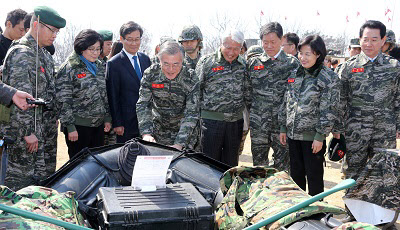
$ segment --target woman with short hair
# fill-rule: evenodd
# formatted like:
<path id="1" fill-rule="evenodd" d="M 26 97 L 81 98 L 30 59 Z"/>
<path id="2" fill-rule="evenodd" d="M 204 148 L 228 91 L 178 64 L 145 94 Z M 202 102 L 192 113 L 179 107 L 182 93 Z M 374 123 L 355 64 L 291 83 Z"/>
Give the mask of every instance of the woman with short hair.
<path id="1" fill-rule="evenodd" d="M 298 48 L 301 65 L 298 69 L 296 73 L 289 77 L 287 89 L 280 113 L 279 119 L 281 126 L 280 142 L 285 145 L 287 140 L 289 146 L 290 166 L 290 175 L 299 187 L 306 191 L 306 178 L 308 183 L 308 191 L 310 195 L 315 195 L 324 191 L 323 175 L 324 171 L 323 167 L 324 155 L 326 149 L 325 138 L 331 132 L 334 125 L 337 121 L 337 112 L 336 108 L 339 101 L 339 80 L 337 75 L 329 68 L 323 65 L 326 54 L 326 49 L 325 44 L 321 37 L 317 35 L 311 35 L 303 39 Z"/>
<path id="2" fill-rule="evenodd" d="M 86 29 L 81 31 L 76 37 L 74 43 L 74 51 L 61 66 L 56 76 L 56 88 L 57 98 L 60 108 L 59 115 L 62 129 L 65 135 L 66 142 L 68 147 L 68 152 L 70 159 L 81 150 L 86 147 L 92 148 L 104 145 L 104 131 L 108 132 L 111 127 L 111 119 L 107 97 L 105 78 L 105 68 L 98 59 L 103 43 L 102 37 L 95 31 L 90 29 Z"/>

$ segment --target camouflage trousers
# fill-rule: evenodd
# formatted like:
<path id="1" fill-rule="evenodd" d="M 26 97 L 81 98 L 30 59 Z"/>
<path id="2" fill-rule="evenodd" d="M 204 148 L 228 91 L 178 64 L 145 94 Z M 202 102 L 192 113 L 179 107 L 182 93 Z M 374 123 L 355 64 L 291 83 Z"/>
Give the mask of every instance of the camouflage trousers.
<path id="1" fill-rule="evenodd" d="M 258 127 L 251 126 L 250 125 L 251 148 L 253 160 L 253 165 L 256 166 L 262 165 L 266 166 L 270 166 L 277 169 L 281 171 L 285 171 L 290 172 L 290 161 L 287 144 L 285 147 L 280 143 L 279 136 L 280 135 L 279 131 L 274 132 L 265 129 L 261 129 Z M 271 166 L 269 161 L 268 156 L 270 148 L 272 148 L 274 152 L 272 156 L 273 160 L 273 164 Z"/>
<path id="2" fill-rule="evenodd" d="M 49 177 L 51 175 L 56 171 L 57 151 L 57 145 L 58 131 L 57 120 L 55 114 L 51 111 L 44 113 L 44 117 L 48 118 L 47 119 L 45 124 L 44 125 L 44 151 L 45 169 L 46 173 L 45 177 Z"/>
<path id="3" fill-rule="evenodd" d="M 116 140 L 117 136 L 115 132 L 111 129 L 110 132 L 105 132 L 104 139 L 104 143 L 105 141 L 104 145 L 111 145 L 116 143 Z"/>
<path id="4" fill-rule="evenodd" d="M 30 185 L 36 185 L 38 181 L 44 179 L 46 176 L 46 167 L 44 153 L 44 148 L 45 144 L 43 140 L 38 137 L 39 141 L 38 145 L 39 147 L 37 152 L 33 153 L 29 153 L 26 147 L 26 143 L 22 136 L 12 145 L 8 147 L 8 157 L 6 173 L 5 181 L 5 185 L 11 189 L 15 191 Z"/>
<path id="5" fill-rule="evenodd" d="M 382 123 L 377 125 L 365 122 L 354 122 L 349 124 L 345 134 L 346 134 L 346 151 L 345 160 L 347 165 L 344 165 L 343 170 L 345 174 L 346 178 L 351 178 L 357 180 L 359 174 L 364 168 L 367 164 L 368 159 L 372 158 L 374 155 L 374 148 L 380 148 L 391 149 L 396 148 L 396 129 L 394 125 L 390 125 Z"/>

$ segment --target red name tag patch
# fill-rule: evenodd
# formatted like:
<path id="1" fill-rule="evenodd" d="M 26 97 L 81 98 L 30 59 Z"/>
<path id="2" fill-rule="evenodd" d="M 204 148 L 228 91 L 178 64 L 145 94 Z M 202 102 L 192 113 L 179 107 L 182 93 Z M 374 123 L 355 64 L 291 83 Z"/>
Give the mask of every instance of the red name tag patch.
<path id="1" fill-rule="evenodd" d="M 364 72 L 364 68 L 353 68 L 352 71 L 354 73 Z"/>
<path id="2" fill-rule="evenodd" d="M 219 66 L 217 67 L 216 67 L 212 69 L 214 73 L 215 72 L 220 71 L 220 70 L 224 70 L 224 66 Z"/>
<path id="3" fill-rule="evenodd" d="M 294 83 L 295 82 L 295 78 L 289 78 L 288 81 L 288 83 Z"/>
<path id="4" fill-rule="evenodd" d="M 40 65 L 40 69 L 42 73 L 45 73 L 45 69 L 41 66 Z"/>
<path id="5" fill-rule="evenodd" d="M 77 74 L 77 78 L 82 78 L 86 77 L 86 73 L 84 72 L 80 73 L 82 74 Z"/>
<path id="6" fill-rule="evenodd" d="M 260 65 L 258 66 L 254 66 L 254 70 L 263 70 L 264 69 L 264 65 Z"/>
<path id="7" fill-rule="evenodd" d="M 152 88 L 164 88 L 164 84 L 157 84 L 153 83 L 152 86 Z"/>

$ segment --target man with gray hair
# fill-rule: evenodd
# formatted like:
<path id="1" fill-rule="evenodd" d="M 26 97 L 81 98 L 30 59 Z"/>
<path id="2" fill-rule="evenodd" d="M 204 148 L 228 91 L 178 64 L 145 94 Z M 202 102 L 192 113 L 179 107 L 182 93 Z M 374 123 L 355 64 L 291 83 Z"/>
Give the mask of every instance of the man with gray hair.
<path id="1" fill-rule="evenodd" d="M 178 149 L 186 148 L 195 149 L 198 143 L 199 123 L 198 90 L 197 80 L 194 75 L 194 71 L 183 65 L 184 51 L 180 44 L 175 41 L 166 41 L 160 48 L 158 55 L 160 63 L 155 63 L 144 72 L 139 92 L 139 99 L 136 106 L 140 134 L 144 140 L 169 145 Z"/>
<path id="2" fill-rule="evenodd" d="M 284 94 L 289 76 L 295 73 L 300 64 L 297 58 L 286 54 L 281 50 L 283 30 L 280 24 L 276 22 L 271 22 L 261 27 L 260 32 L 260 38 L 262 41 L 262 45 L 265 52 L 261 55 L 253 58 L 248 61 L 248 69 L 251 81 L 252 89 L 252 102 L 250 112 L 250 124 L 251 144 L 253 160 L 253 165 L 269 165 L 268 153 L 271 147 L 274 151 L 273 158 L 273 167 L 279 170 L 290 170 L 288 149 L 280 143 L 279 138 L 280 128 L 278 124 L 278 112 L 283 100 Z"/>
<path id="3" fill-rule="evenodd" d="M 222 38 L 222 44 L 218 50 L 201 58 L 198 63 L 195 70 L 200 82 L 200 105 L 203 135 L 202 138 L 203 152 L 207 155 L 217 160 L 232 166 L 238 166 L 238 151 L 242 135 L 243 125 L 243 109 L 250 104 L 250 83 L 246 69 L 246 63 L 243 57 L 239 56 L 244 40 L 244 36 L 242 32 L 235 30 L 229 30 Z"/>

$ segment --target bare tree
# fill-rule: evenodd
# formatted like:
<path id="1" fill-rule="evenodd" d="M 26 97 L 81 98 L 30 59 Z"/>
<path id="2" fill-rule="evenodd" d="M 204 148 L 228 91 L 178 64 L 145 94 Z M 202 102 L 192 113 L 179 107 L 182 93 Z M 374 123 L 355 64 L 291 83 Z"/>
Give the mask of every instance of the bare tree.
<path id="1" fill-rule="evenodd" d="M 150 55 L 153 51 L 153 47 L 151 47 L 152 35 L 146 30 L 144 30 L 141 40 L 140 52 L 142 52 L 148 55 Z"/>
<path id="2" fill-rule="evenodd" d="M 246 35 L 246 29 L 247 24 L 242 23 L 245 21 L 239 18 L 232 16 L 227 13 L 216 13 L 215 16 L 210 19 L 210 25 L 209 30 L 205 31 L 204 42 L 203 54 L 207 54 L 213 52 L 218 49 L 221 44 L 221 36 L 227 29 L 232 28 L 237 29 L 241 31 Z"/>
<path id="3" fill-rule="evenodd" d="M 79 27 L 75 25 L 68 24 L 64 29 L 62 29 L 60 34 L 57 38 L 54 43 L 55 49 L 55 53 L 53 57 L 55 61 L 55 65 L 58 66 L 62 64 L 72 52 L 74 48 L 73 47 L 74 41 L 77 34 L 81 31 L 81 27 Z"/>

